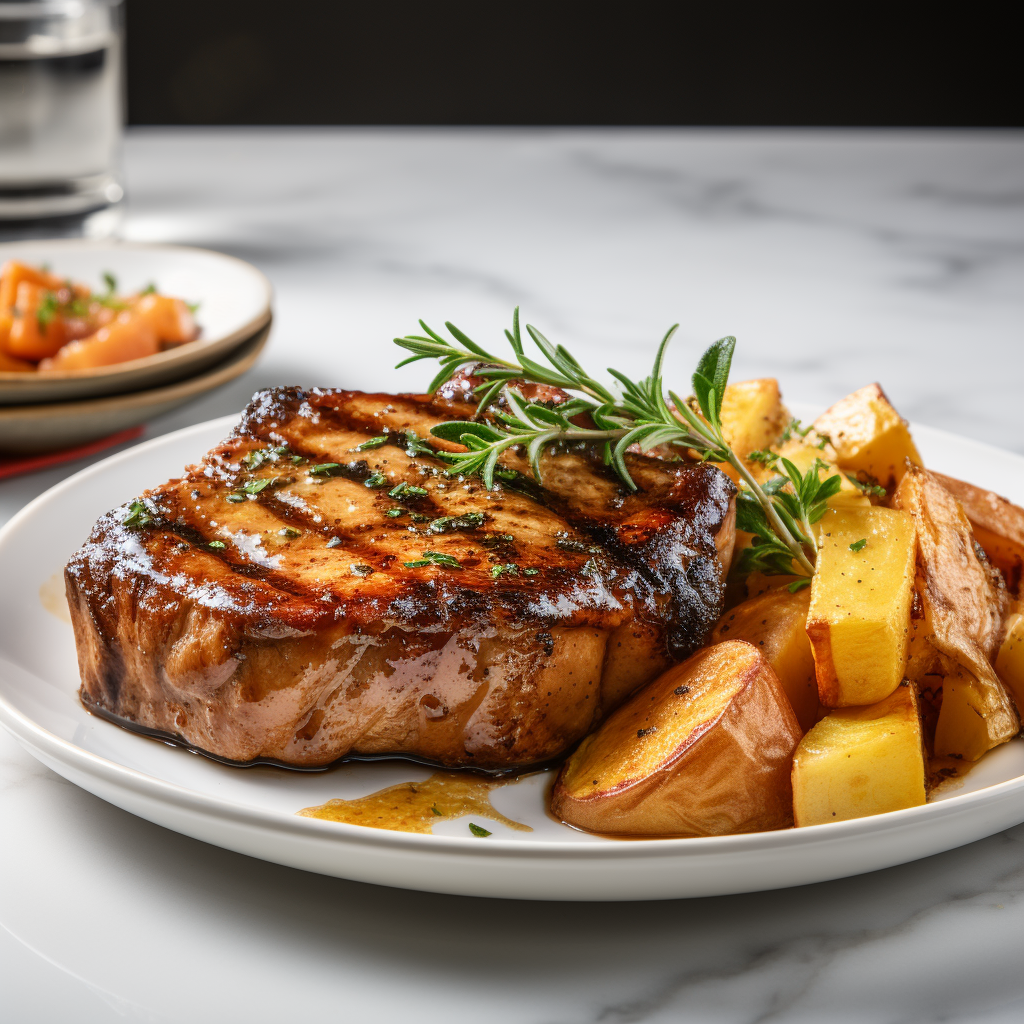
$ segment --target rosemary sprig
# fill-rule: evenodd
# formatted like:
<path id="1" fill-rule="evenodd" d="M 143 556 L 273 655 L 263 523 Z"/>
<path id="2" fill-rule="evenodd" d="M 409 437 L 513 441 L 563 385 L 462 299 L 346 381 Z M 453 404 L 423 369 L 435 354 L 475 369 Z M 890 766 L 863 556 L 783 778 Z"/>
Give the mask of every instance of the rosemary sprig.
<path id="1" fill-rule="evenodd" d="M 465 446 L 466 452 L 435 452 L 463 475 L 479 474 L 488 490 L 502 471 L 498 461 L 507 449 L 524 447 L 536 481 L 542 482 L 540 458 L 544 448 L 564 442 L 587 442 L 603 446 L 605 460 L 630 489 L 636 490 L 624 457 L 633 444 L 647 450 L 665 446 L 731 465 L 742 480 L 737 525 L 755 535 L 755 543 L 741 559 L 741 570 L 813 576 L 816 546 L 810 526 L 824 513 L 827 499 L 839 489 L 839 476 L 819 481 L 820 459 L 804 476 L 787 460 L 782 460 L 787 475 L 762 486 L 724 438 L 720 415 L 736 340 L 731 336 L 717 340 L 705 351 L 691 379 L 695 399 L 686 401 L 664 386 L 663 367 L 666 349 L 678 326 L 671 327 L 659 345 L 651 374 L 639 382 L 612 368 L 607 370 L 620 386 L 618 395 L 591 374 L 562 346 L 553 344 L 531 324 L 525 328 L 549 366 L 530 358 L 525 352 L 517 307 L 511 330 L 505 332 L 516 359 L 493 355 L 449 322 L 450 341 L 420 321 L 424 334 L 395 338 L 395 343 L 412 354 L 397 365 L 436 358 L 442 366 L 428 388 L 433 392 L 461 366 L 476 364 L 472 372 L 484 381 L 473 390 L 479 401 L 473 420 L 444 422 L 432 428 L 432 435 Z M 518 385 L 521 381 L 550 385 L 575 394 L 562 404 L 527 401 Z M 773 466 L 777 460 L 773 454 L 763 461 Z M 504 406 L 495 402 L 503 395 Z"/>

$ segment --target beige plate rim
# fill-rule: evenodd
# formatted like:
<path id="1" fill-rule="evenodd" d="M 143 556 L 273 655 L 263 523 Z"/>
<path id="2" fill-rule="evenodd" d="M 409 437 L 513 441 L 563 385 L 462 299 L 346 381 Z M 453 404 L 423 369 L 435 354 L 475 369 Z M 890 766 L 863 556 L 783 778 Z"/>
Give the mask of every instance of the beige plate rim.
<path id="1" fill-rule="evenodd" d="M 60 415 L 85 414 L 116 409 L 140 408 L 213 388 L 238 376 L 255 363 L 270 334 L 271 323 L 264 323 L 238 350 L 211 368 L 196 375 L 169 385 L 117 395 L 73 401 L 40 403 L 36 405 L 0 406 L 0 429 L 7 422 L 36 418 L 41 419 Z"/>

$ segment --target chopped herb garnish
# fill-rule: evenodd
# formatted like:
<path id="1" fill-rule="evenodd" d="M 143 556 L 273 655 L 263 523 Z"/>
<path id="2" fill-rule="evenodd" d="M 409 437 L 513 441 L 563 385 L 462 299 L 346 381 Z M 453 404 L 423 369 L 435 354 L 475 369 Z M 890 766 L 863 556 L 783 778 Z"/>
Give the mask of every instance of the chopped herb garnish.
<path id="1" fill-rule="evenodd" d="M 102 279 L 107 287 L 107 296 L 111 296 L 117 291 L 117 280 L 114 274 L 108 271 L 104 271 L 102 274 Z"/>
<path id="2" fill-rule="evenodd" d="M 391 498 L 398 500 L 404 499 L 410 497 L 421 497 L 427 495 L 427 490 L 421 487 L 402 481 L 390 490 L 388 493 Z"/>
<path id="3" fill-rule="evenodd" d="M 523 570 L 523 573 L 528 576 L 533 576 L 539 574 L 540 570 L 535 568 L 528 568 Z"/>
<path id="4" fill-rule="evenodd" d="M 301 531 L 290 527 L 285 527 L 278 531 L 279 536 L 290 538 L 295 538 L 301 536 Z"/>
<path id="5" fill-rule="evenodd" d="M 248 452 L 240 461 L 251 470 L 257 469 L 267 460 L 268 454 L 266 450 L 262 449 L 259 449 Z"/>
<path id="6" fill-rule="evenodd" d="M 336 536 L 332 536 L 327 542 L 326 547 L 331 548 L 339 547 L 342 543 L 342 539 Z"/>
<path id="7" fill-rule="evenodd" d="M 471 833 L 477 837 L 489 837 L 493 833 L 474 823 L 470 822 L 468 826 Z"/>
<path id="8" fill-rule="evenodd" d="M 364 485 L 369 488 L 379 488 L 384 486 L 388 483 L 386 477 L 379 473 L 372 474 L 364 480 Z"/>
<path id="9" fill-rule="evenodd" d="M 823 433 L 819 435 L 820 440 L 817 446 L 818 450 L 823 450 L 826 446 L 832 444 L 832 438 L 827 434 Z"/>
<path id="10" fill-rule="evenodd" d="M 143 528 L 153 524 L 156 520 L 147 507 L 141 502 L 137 500 L 132 502 L 127 516 L 123 521 L 123 525 L 132 528 Z"/>
<path id="11" fill-rule="evenodd" d="M 247 499 L 244 494 L 237 492 L 234 492 L 227 494 L 226 499 L 228 502 L 235 503 L 243 502 Z"/>
<path id="12" fill-rule="evenodd" d="M 491 571 L 492 578 L 496 579 L 503 575 L 518 575 L 520 571 L 519 565 L 513 563 L 493 565 Z"/>
<path id="13" fill-rule="evenodd" d="M 319 464 L 310 467 L 309 471 L 310 475 L 321 476 L 331 475 L 332 471 L 340 468 L 340 464 L 332 462 Z"/>
<path id="14" fill-rule="evenodd" d="M 775 465 L 780 457 L 777 453 L 766 450 L 756 450 L 750 452 L 747 456 L 747 460 L 759 463 L 771 468 Z"/>
<path id="15" fill-rule="evenodd" d="M 461 563 L 453 556 L 438 552 L 428 550 L 424 552 L 420 559 L 404 563 L 404 566 L 409 568 L 424 567 L 432 564 L 449 568 L 458 569 L 462 568 Z"/>
<path id="16" fill-rule="evenodd" d="M 292 463 L 297 465 L 302 463 L 306 461 L 302 456 L 295 454 L 296 455 L 291 455 L 290 460 Z"/>
<path id="17" fill-rule="evenodd" d="M 793 418 L 784 430 L 779 443 L 783 444 L 790 440 L 794 433 L 802 438 L 809 433 L 812 428 L 811 426 L 801 429 L 801 420 Z"/>
<path id="18" fill-rule="evenodd" d="M 847 474 L 847 479 L 864 494 L 881 498 L 887 497 L 887 490 L 876 483 L 871 483 L 863 482 L 856 478 Z"/>
<path id="19" fill-rule="evenodd" d="M 437 808 L 435 803 L 431 808 L 432 813 L 437 816 L 443 816 L 443 812 Z"/>
<path id="20" fill-rule="evenodd" d="M 446 533 L 460 530 L 475 529 L 483 525 L 485 517 L 483 513 L 477 512 L 469 512 L 459 516 L 446 516 L 433 520 L 430 526 L 431 533 Z"/>
<path id="21" fill-rule="evenodd" d="M 430 520 L 429 516 L 414 511 L 409 513 L 412 522 L 419 523 L 429 522 Z"/>
<path id="22" fill-rule="evenodd" d="M 386 510 L 385 515 L 390 518 L 396 518 L 401 516 L 406 513 L 406 509 L 399 507 L 394 507 Z"/>
<path id="23" fill-rule="evenodd" d="M 140 297 L 141 296 L 157 293 L 157 285 L 153 282 L 149 282 L 139 293 Z"/>
<path id="24" fill-rule="evenodd" d="M 867 544 L 867 538 L 863 538 L 850 544 L 849 548 L 852 552 L 857 553 L 864 549 Z"/>
<path id="25" fill-rule="evenodd" d="M 59 305 L 56 293 L 51 291 L 44 292 L 36 314 L 37 323 L 44 333 L 58 311 Z"/>
<path id="26" fill-rule="evenodd" d="M 209 548 L 218 550 L 225 549 L 226 546 L 224 542 L 217 540 L 208 542 L 208 546 Z"/>
<path id="27" fill-rule="evenodd" d="M 357 451 L 363 451 L 375 449 L 384 445 L 388 439 L 386 435 L 381 435 L 369 439 L 359 444 L 354 450 Z"/>
<path id="28" fill-rule="evenodd" d="M 375 570 L 372 566 L 361 564 L 355 564 L 350 567 L 350 572 L 355 575 L 365 577 L 373 574 Z"/>
<path id="29" fill-rule="evenodd" d="M 246 495 L 257 495 L 271 485 L 272 481 L 270 478 L 264 478 L 262 479 L 250 481 L 244 484 L 241 489 Z"/>
<path id="30" fill-rule="evenodd" d="M 420 455 L 433 455 L 437 454 L 434 448 L 420 439 L 416 433 L 408 430 L 405 434 L 406 453 L 410 458 Z"/>

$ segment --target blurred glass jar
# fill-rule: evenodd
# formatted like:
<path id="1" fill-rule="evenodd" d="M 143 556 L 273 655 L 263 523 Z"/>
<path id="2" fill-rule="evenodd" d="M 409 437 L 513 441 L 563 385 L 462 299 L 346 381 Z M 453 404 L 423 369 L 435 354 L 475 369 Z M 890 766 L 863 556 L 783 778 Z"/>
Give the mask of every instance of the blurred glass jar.
<path id="1" fill-rule="evenodd" d="M 0 1 L 0 221 L 27 221 L 54 218 L 80 218 L 118 203 L 124 194 L 118 178 L 120 139 L 124 122 L 122 0 L 32 0 L 28 2 Z"/>

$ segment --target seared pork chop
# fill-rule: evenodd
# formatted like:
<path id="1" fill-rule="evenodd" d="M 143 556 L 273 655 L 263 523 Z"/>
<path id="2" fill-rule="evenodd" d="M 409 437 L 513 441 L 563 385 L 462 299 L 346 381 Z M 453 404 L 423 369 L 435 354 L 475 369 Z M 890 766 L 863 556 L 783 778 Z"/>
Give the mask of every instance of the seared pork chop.
<path id="1" fill-rule="evenodd" d="M 332 390 L 283 388 L 257 393 L 236 430 L 184 474 L 103 517 L 65 570 L 86 706 L 130 725 L 161 733 L 230 762 L 270 760 L 301 767 L 321 766 L 346 756 L 405 755 L 446 765 L 501 769 L 541 763 L 564 753 L 630 692 L 700 645 L 720 614 L 733 539 L 734 485 L 712 466 L 628 456 L 638 491 L 633 494 L 587 450 L 552 450 L 543 458 L 543 488 L 517 470 L 520 457 L 510 452 L 501 479 L 489 493 L 478 479 L 452 475 L 435 450 L 453 447 L 428 435 L 433 423 L 466 415 L 442 397 L 377 395 Z"/>

